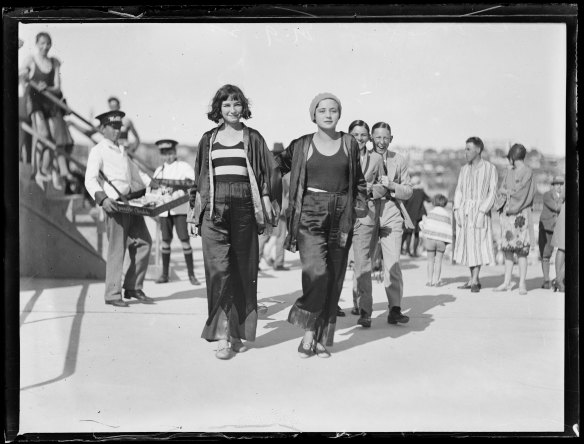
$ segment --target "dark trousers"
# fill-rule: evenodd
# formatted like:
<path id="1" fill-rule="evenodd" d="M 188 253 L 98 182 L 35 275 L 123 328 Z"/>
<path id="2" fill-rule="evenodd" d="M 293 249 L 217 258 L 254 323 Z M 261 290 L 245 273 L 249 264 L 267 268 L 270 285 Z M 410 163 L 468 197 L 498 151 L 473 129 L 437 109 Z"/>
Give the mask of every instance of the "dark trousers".
<path id="1" fill-rule="evenodd" d="M 554 248 L 551 242 L 553 235 L 553 231 L 546 231 L 542 223 L 540 221 L 539 226 L 538 243 L 540 254 L 540 258 L 549 260 L 553 252 Z"/>
<path id="2" fill-rule="evenodd" d="M 372 225 L 366 225 L 357 220 L 354 227 L 353 240 L 354 263 L 353 276 L 353 306 L 371 317 L 373 304 L 372 295 L 372 279 L 371 275 L 372 269 L 372 258 L 374 257 L 375 249 L 379 241 L 379 228 L 378 224 Z"/>
<path id="3" fill-rule="evenodd" d="M 163 217 L 160 217 L 160 223 L 162 238 L 163 241 L 170 244 L 173 238 L 173 228 L 176 230 L 177 236 L 181 242 L 190 242 L 185 214 L 180 214 L 178 215 L 171 215 Z"/>
<path id="4" fill-rule="evenodd" d="M 276 252 L 275 257 L 274 266 L 283 266 L 284 264 L 285 252 L 284 245 L 287 233 L 286 219 L 283 213 L 280 217 L 277 229 L 276 240 Z"/>
<path id="5" fill-rule="evenodd" d="M 108 249 L 106 267 L 106 278 L 105 301 L 120 299 L 122 287 L 127 290 L 142 289 L 143 283 L 147 270 L 152 242 L 150 234 L 146 226 L 143 216 L 139 216 L 121 213 L 114 213 L 110 216 L 106 212 L 106 232 L 109 244 Z M 130 263 L 122 286 L 123 264 L 126 250 L 129 252 Z"/>
<path id="6" fill-rule="evenodd" d="M 257 315 L 258 236 L 251 193 L 250 183 L 245 182 L 217 182 L 215 192 L 215 205 L 213 215 L 209 214 L 210 204 L 206 208 L 201 227 L 202 242 L 207 289 L 208 307 L 209 316 L 202 333 L 202 338 L 212 341 L 223 339 L 229 340 L 229 336 L 254 341 L 256 336 Z"/>
<path id="7" fill-rule="evenodd" d="M 344 248 L 339 246 L 339 221 L 347 200 L 347 196 L 331 193 L 315 193 L 307 192 L 303 198 L 302 208 L 297 237 L 298 248 L 302 265 L 302 284 L 303 294 L 291 308 L 287 321 L 306 330 L 315 331 L 315 340 L 321 344 L 331 346 L 333 343 L 336 320 L 337 307 L 344 280 L 347 264 L 348 254 L 351 244 L 352 232 Z"/>

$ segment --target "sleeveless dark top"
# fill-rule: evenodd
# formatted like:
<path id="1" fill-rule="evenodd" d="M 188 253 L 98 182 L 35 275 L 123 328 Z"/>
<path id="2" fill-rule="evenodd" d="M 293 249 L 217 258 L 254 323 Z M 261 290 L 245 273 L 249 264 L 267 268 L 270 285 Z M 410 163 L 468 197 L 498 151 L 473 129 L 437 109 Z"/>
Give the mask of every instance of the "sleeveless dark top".
<path id="1" fill-rule="evenodd" d="M 339 150 L 333 156 L 326 156 L 320 153 L 312 141 L 311 143 L 312 153 L 306 164 L 306 175 L 307 179 L 306 188 L 310 187 L 315 188 L 329 192 L 342 193 L 348 192 L 349 182 L 349 159 L 344 149 L 343 143 L 341 138 Z"/>
<path id="2" fill-rule="evenodd" d="M 34 112 L 40 111 L 47 117 L 51 117 L 57 114 L 58 110 L 55 104 L 33 88 L 29 88 L 31 109 L 30 114 Z M 37 83 L 42 81 L 46 83 L 48 87 L 54 86 L 55 67 L 53 59 L 51 57 L 51 70 L 47 73 L 43 72 L 33 57 L 33 61 L 35 68 L 31 80 Z M 58 96 L 60 94 L 54 94 Z"/>

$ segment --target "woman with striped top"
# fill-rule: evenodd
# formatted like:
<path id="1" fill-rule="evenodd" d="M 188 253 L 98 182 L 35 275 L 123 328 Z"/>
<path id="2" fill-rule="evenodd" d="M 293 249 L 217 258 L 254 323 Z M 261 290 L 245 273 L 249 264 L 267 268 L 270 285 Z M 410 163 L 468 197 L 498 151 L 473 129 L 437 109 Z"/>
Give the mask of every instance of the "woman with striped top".
<path id="1" fill-rule="evenodd" d="M 495 200 L 498 178 L 495 166 L 480 157 L 485 145 L 479 137 L 471 137 L 466 141 L 465 156 L 468 163 L 461 168 L 455 192 L 453 210 L 456 227 L 456 239 L 454 249 L 454 259 L 457 263 L 470 266 L 471 280 L 458 288 L 469 289 L 473 292 L 479 292 L 481 287 L 479 276 L 481 265 L 495 263 L 493 244 L 491 216 L 490 212 Z"/>
<path id="2" fill-rule="evenodd" d="M 201 336 L 208 341 L 218 341 L 216 358 L 227 359 L 233 357 L 233 352 L 243 352 L 248 349 L 241 340 L 255 341 L 257 317 L 258 232 L 268 231 L 277 224 L 281 199 L 281 178 L 272 155 L 260 133 L 244 125 L 240 120 L 252 117 L 248 102 L 241 89 L 232 85 L 226 85 L 217 90 L 207 117 L 220 125 L 216 128 L 205 133 L 199 143 L 195 169 L 196 185 L 191 191 L 192 220 L 202 237 L 209 315 Z"/>

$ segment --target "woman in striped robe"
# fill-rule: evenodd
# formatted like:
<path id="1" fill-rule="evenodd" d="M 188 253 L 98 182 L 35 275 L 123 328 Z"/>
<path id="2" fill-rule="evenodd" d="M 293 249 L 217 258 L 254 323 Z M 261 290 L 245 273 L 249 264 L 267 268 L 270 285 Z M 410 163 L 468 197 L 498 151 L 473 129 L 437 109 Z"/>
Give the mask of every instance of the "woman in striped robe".
<path id="1" fill-rule="evenodd" d="M 495 200 L 498 178 L 495 166 L 480 157 L 485 145 L 479 137 L 472 137 L 466 140 L 465 155 L 468 163 L 462 167 L 455 192 L 453 209 L 457 233 L 454 250 L 454 260 L 459 263 L 470 267 L 471 279 L 459 288 L 466 289 L 470 288 L 472 292 L 479 292 L 481 287 L 479 276 L 481 265 L 495 263 L 493 244 L 491 216 L 490 212 Z"/>

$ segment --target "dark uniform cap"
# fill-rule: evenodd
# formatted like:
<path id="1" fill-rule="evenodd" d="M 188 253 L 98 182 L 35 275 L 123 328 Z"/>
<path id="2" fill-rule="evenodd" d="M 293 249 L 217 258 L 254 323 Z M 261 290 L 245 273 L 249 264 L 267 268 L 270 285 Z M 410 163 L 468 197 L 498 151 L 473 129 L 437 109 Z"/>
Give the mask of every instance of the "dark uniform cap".
<path id="1" fill-rule="evenodd" d="M 172 149 L 176 148 L 178 144 L 178 142 L 174 140 L 170 139 L 162 139 L 155 142 L 159 150 Z"/>
<path id="2" fill-rule="evenodd" d="M 100 125 L 114 124 L 117 123 L 122 124 L 122 119 L 125 115 L 125 113 L 121 111 L 113 110 L 114 111 L 109 111 L 94 117 L 100 121 Z"/>

